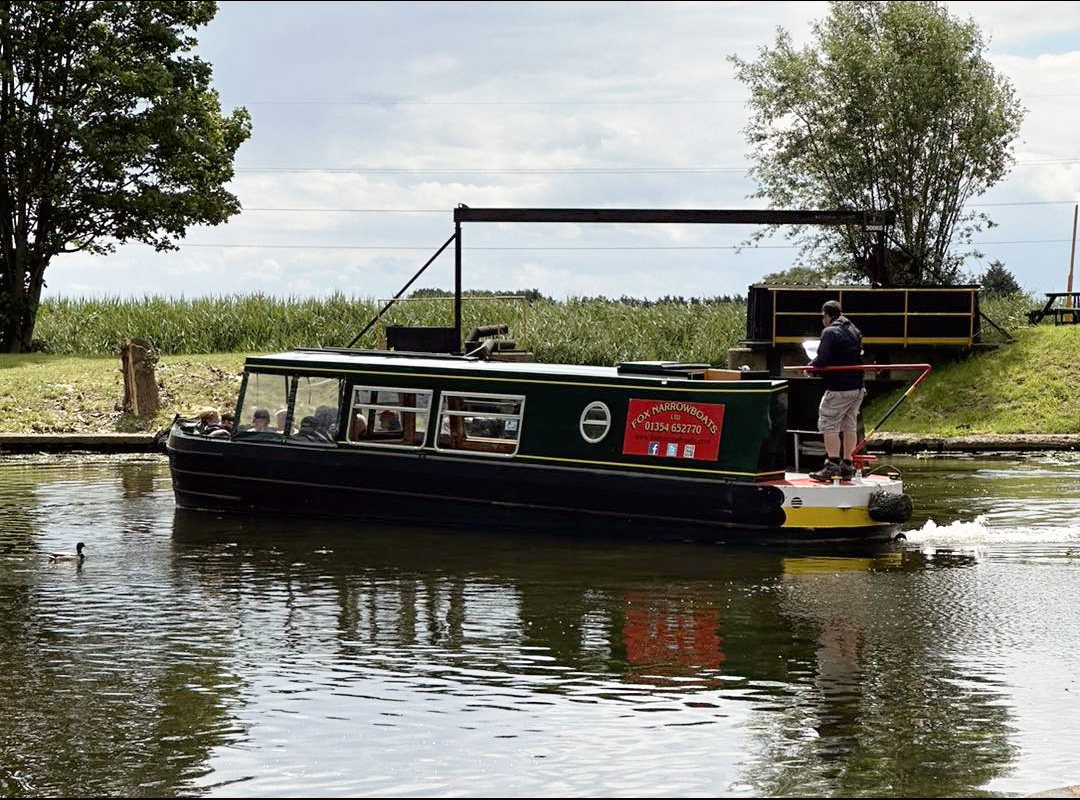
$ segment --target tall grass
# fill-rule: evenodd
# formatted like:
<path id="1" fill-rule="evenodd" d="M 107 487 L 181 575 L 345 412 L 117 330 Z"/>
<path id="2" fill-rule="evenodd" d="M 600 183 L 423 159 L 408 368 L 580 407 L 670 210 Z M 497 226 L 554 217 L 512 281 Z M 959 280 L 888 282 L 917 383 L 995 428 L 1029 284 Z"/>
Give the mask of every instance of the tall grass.
<path id="1" fill-rule="evenodd" d="M 115 355 L 125 339 L 148 338 L 160 354 L 279 351 L 298 347 L 348 346 L 385 303 L 369 298 L 351 298 L 338 294 L 322 299 L 293 298 L 282 299 L 261 295 L 240 295 L 193 299 L 153 297 L 138 299 L 52 299 L 42 302 L 35 331 L 37 347 L 48 353 L 71 355 Z M 727 350 L 744 337 L 746 306 L 741 300 L 697 301 L 669 301 L 647 304 L 601 299 L 539 300 L 528 303 L 518 298 L 465 297 L 462 310 L 463 336 L 475 327 L 505 322 L 518 349 L 531 350 L 539 361 L 610 365 L 622 360 L 666 359 L 724 364 Z M 453 326 L 452 298 L 427 297 L 397 301 L 355 346 L 374 347 L 384 344 L 386 325 Z"/>
<path id="2" fill-rule="evenodd" d="M 256 294 L 187 299 L 151 296 L 141 299 L 54 299 L 43 301 L 34 333 L 38 348 L 46 352 L 67 355 L 116 355 L 123 341 L 134 338 L 149 339 L 161 355 L 277 351 L 299 347 L 348 346 L 386 302 L 337 294 L 324 298 L 277 298 Z M 572 298 L 561 302 L 544 299 L 527 302 L 521 297 L 465 296 L 462 311 L 463 336 L 476 326 L 505 323 L 519 349 L 531 350 L 539 361 L 607 365 L 626 360 L 672 360 L 726 364 L 727 352 L 745 337 L 746 303 L 740 299 L 690 300 L 674 299 L 651 303 L 599 298 Z M 398 300 L 358 343 L 359 347 L 383 347 L 386 325 L 453 326 L 452 297 L 425 297 Z M 1027 325 L 1026 312 L 1042 302 L 1030 294 L 982 297 L 979 305 L 985 315 L 1007 332 Z M 1006 338 L 991 325 L 981 325 L 985 341 L 999 341 Z"/>
<path id="3" fill-rule="evenodd" d="M 219 352 L 244 352 L 286 349 L 298 346 L 347 345 L 363 323 L 374 314 L 374 301 L 354 300 L 337 295 L 324 299 L 279 299 L 259 294 L 188 299 L 152 296 L 141 299 L 65 299 L 45 300 L 40 307 L 34 335 L 41 349 L 49 353 L 89 355 L 115 354 L 124 340 L 135 338 L 149 339 L 161 354 L 185 354 Z"/>
<path id="4" fill-rule="evenodd" d="M 1005 331 L 1011 331 L 1028 326 L 1027 311 L 1044 304 L 1045 299 L 1028 293 L 1017 292 L 1010 294 L 1002 295 L 984 294 L 980 299 L 980 311 L 988 318 Z M 999 342 L 1005 338 L 992 325 L 981 324 L 981 330 L 984 341 Z"/>

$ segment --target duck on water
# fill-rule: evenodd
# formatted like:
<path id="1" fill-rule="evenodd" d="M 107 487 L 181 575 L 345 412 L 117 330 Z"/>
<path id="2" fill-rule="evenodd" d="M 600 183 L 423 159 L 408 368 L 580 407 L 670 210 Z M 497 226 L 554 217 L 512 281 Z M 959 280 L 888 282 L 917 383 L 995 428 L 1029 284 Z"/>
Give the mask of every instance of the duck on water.
<path id="1" fill-rule="evenodd" d="M 50 562 L 73 561 L 82 562 L 85 558 L 84 549 L 86 545 L 82 542 L 78 542 L 76 546 L 76 552 L 64 551 L 51 552 L 48 556 Z"/>

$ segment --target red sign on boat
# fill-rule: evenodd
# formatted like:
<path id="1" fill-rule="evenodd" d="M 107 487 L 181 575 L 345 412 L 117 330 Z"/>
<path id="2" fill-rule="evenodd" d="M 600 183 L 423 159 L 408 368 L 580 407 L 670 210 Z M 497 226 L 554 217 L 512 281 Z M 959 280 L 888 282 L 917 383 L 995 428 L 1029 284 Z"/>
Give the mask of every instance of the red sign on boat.
<path id="1" fill-rule="evenodd" d="M 725 405 L 679 401 L 630 399 L 623 444 L 623 454 L 698 460 L 716 460 L 718 453 Z"/>

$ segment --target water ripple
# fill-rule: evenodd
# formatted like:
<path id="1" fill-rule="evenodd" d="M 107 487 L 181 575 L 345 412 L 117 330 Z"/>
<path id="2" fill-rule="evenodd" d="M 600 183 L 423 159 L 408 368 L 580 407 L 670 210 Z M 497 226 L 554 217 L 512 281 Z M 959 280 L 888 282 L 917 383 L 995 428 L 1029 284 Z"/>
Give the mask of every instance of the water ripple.
<path id="1" fill-rule="evenodd" d="M 1080 742 L 1080 726 L 1066 710 L 1080 692 L 1070 656 L 1080 639 L 1073 599 L 1080 588 L 1079 530 L 1072 522 L 1078 462 L 1068 459 L 925 461 L 904 470 L 923 517 L 912 522 L 906 543 L 869 553 L 816 554 L 643 543 L 618 546 L 480 531 L 451 533 L 320 523 L 175 515 L 165 461 L 138 459 L 0 460 L 0 792 L 9 796 L 590 796 L 958 796 L 1012 794 L 1075 780 L 1064 772 Z M 49 564 L 46 553 L 88 542 L 84 564 Z"/>

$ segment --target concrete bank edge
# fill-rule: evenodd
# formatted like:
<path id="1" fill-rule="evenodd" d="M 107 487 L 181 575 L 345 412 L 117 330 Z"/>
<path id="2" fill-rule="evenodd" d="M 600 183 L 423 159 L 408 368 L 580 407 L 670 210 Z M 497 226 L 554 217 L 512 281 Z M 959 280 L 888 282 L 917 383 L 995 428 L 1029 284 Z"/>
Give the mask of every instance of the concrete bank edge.
<path id="1" fill-rule="evenodd" d="M 155 435 L 151 433 L 71 434 L 14 434 L 0 433 L 0 457 L 9 454 L 81 452 L 104 453 L 117 453 L 162 452 L 155 442 Z"/>
<path id="2" fill-rule="evenodd" d="M 874 436 L 867 444 L 868 452 L 891 453 L 954 452 L 966 453 L 1062 451 L 1080 450 L 1080 434 L 988 434 L 953 437 L 932 436 L 920 434 L 887 434 L 882 433 Z"/>

